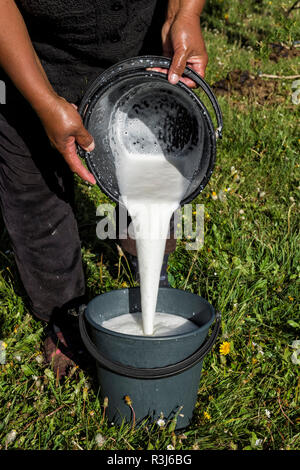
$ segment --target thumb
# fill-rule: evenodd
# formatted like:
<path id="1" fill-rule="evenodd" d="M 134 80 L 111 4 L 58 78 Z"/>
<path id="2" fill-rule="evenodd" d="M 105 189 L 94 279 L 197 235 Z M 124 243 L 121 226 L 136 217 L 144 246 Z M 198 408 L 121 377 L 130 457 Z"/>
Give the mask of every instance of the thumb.
<path id="1" fill-rule="evenodd" d="M 76 133 L 75 137 L 76 141 L 82 148 L 88 152 L 90 152 L 94 150 L 95 146 L 94 140 L 90 133 L 86 130 L 84 126 L 82 125 L 78 131 Z"/>
<path id="2" fill-rule="evenodd" d="M 93 184 L 97 183 L 94 177 L 85 167 L 77 154 L 75 144 L 75 138 L 71 136 L 65 146 L 64 150 L 61 152 L 65 160 L 69 166 L 71 170 L 84 180 Z"/>
<path id="3" fill-rule="evenodd" d="M 168 79 L 170 83 L 175 84 L 178 82 L 184 71 L 186 65 L 188 54 L 187 50 L 182 49 L 179 49 L 175 50 L 171 65 L 169 71 L 168 75 Z"/>

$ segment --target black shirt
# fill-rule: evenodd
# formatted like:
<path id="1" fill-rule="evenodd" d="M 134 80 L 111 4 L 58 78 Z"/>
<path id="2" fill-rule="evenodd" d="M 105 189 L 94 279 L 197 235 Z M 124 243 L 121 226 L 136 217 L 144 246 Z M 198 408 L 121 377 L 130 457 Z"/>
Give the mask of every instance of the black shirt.
<path id="1" fill-rule="evenodd" d="M 16 3 L 26 23 L 31 40 L 52 85 L 56 92 L 71 102 L 78 103 L 89 83 L 95 79 L 103 70 L 122 59 L 146 53 L 161 54 L 160 30 L 165 18 L 166 0 L 17 0 Z M 8 84 L 7 104 L 18 94 L 12 85 Z M 9 83 L 8 78 L 0 70 L 0 78 Z"/>

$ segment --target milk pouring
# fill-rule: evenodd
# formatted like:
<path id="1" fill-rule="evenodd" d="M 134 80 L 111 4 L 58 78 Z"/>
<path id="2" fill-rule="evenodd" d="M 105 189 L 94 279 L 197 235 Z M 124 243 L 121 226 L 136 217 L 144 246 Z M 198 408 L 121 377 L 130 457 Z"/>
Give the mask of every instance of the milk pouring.
<path id="1" fill-rule="evenodd" d="M 189 181 L 181 174 L 179 170 L 166 159 L 163 153 L 159 151 L 159 143 L 155 142 L 155 136 L 151 134 L 151 130 L 138 119 L 128 121 L 130 126 L 135 126 L 141 138 L 154 140 L 148 148 L 153 152 L 141 155 L 139 153 L 129 152 L 127 148 L 116 148 L 116 171 L 121 197 L 121 201 L 126 207 L 132 219 L 138 257 L 140 280 L 143 331 L 145 335 L 152 335 L 154 330 L 154 320 L 161 269 L 171 216 L 178 207 L 189 185 Z M 124 132 L 121 127 L 116 126 L 114 132 L 116 133 L 111 140 L 118 146 L 118 142 L 122 142 L 122 136 L 117 133 Z M 122 119 L 119 115 L 123 112 L 117 110 L 115 114 L 115 120 Z M 170 329 L 172 326 L 172 321 L 170 321 Z M 153 151 L 157 147 L 157 153 Z"/>

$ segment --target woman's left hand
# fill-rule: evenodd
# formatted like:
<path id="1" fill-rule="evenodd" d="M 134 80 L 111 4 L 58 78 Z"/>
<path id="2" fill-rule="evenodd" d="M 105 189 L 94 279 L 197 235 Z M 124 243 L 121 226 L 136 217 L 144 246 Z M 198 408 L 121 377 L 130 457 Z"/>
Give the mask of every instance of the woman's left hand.
<path id="1" fill-rule="evenodd" d="M 169 57 L 173 57 L 169 71 L 161 68 L 154 68 L 151 70 L 168 73 L 168 79 L 170 83 L 175 84 L 180 80 L 188 86 L 192 88 L 196 86 L 195 82 L 188 78 L 182 78 L 182 74 L 186 65 L 190 67 L 204 79 L 205 71 L 208 61 L 208 57 L 201 29 L 199 15 L 183 12 L 179 12 L 174 18 L 167 19 L 162 28 L 162 33 L 163 55 Z"/>

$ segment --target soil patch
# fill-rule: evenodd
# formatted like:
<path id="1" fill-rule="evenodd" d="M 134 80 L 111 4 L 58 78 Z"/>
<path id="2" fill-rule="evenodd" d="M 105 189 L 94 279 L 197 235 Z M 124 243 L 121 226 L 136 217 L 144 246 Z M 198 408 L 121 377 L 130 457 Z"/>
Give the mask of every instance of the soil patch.
<path id="1" fill-rule="evenodd" d="M 300 56 L 300 48 L 290 47 L 288 47 L 282 44 L 278 43 L 271 43 L 269 45 L 272 50 L 271 54 L 269 55 L 269 59 L 273 61 L 277 62 L 282 58 L 286 58 L 288 59 Z"/>
<path id="2" fill-rule="evenodd" d="M 250 102 L 262 105 L 283 102 L 285 98 L 278 94 L 278 81 L 270 79 L 267 80 L 251 74 L 248 70 L 243 71 L 241 70 L 235 70 L 230 72 L 229 72 L 225 79 L 220 80 L 214 83 L 212 87 L 216 95 L 226 96 L 233 94 L 241 95 L 248 98 Z"/>

